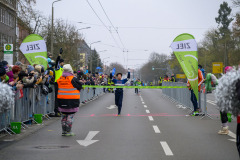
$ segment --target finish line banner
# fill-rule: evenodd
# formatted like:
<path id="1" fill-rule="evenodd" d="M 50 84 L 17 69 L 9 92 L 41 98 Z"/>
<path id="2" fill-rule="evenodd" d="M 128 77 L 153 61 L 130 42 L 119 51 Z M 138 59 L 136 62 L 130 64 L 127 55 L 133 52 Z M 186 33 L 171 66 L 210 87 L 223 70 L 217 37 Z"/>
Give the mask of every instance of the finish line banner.
<path id="1" fill-rule="evenodd" d="M 90 88 L 125 88 L 132 89 L 136 88 L 143 89 L 160 89 L 165 88 L 163 89 L 170 88 L 188 88 L 185 86 L 104 86 L 88 85 L 84 85 L 81 87 Z"/>

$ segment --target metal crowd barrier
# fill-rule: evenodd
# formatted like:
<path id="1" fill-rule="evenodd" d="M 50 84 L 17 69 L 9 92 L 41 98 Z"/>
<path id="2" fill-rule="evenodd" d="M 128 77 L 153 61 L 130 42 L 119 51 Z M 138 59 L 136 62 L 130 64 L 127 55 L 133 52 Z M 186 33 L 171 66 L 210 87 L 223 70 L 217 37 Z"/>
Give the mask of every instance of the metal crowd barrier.
<path id="1" fill-rule="evenodd" d="M 35 89 L 33 89 L 27 88 L 23 89 L 23 97 L 20 98 L 20 91 L 17 91 L 15 95 L 15 104 L 11 110 L 4 111 L 0 112 L 0 132 L 4 131 L 11 135 L 11 132 L 12 133 L 16 134 L 10 129 L 10 126 L 11 122 L 26 122 L 32 120 L 36 123 L 37 123 L 34 119 L 34 114 L 42 114 L 44 118 L 48 120 L 51 118 L 48 116 L 50 113 L 54 113 L 55 97 L 55 92 L 53 84 L 51 87 L 52 87 L 53 92 L 49 93 L 47 96 L 42 94 L 41 88 L 40 86 Z M 92 100 L 97 98 L 97 97 L 103 93 L 103 89 L 101 88 L 95 88 L 97 89 L 90 88 L 86 88 L 81 90 L 80 95 L 80 103 L 85 103 Z M 23 129 L 28 128 L 27 124 L 22 123 L 22 127 Z"/>
<path id="2" fill-rule="evenodd" d="M 189 89 L 187 88 L 163 88 L 162 90 L 163 96 L 179 107 L 177 108 L 181 108 L 188 111 L 190 114 L 194 109 L 193 105 L 191 101 L 191 94 Z M 206 95 L 205 91 L 203 94 L 204 87 L 205 88 L 204 84 L 200 87 L 203 89 L 199 92 L 199 96 L 198 105 L 199 115 L 202 116 L 204 116 L 200 118 L 208 117 L 212 119 L 212 118 L 207 112 L 207 108 Z M 164 82 L 163 81 L 162 86 L 187 86 L 187 84 L 186 83 L 176 82 Z"/>

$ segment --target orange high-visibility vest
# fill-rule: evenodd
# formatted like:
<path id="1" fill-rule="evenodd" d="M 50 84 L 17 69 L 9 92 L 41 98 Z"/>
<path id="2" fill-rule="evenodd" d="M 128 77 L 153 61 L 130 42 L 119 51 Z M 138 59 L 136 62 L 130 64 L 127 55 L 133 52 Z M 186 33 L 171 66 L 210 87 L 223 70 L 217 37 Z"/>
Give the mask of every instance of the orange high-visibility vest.
<path id="1" fill-rule="evenodd" d="M 80 91 L 76 88 L 74 88 L 71 82 L 74 77 L 75 76 L 71 76 L 65 77 L 61 76 L 57 81 L 58 85 L 58 93 L 57 98 L 60 99 L 80 99 Z"/>

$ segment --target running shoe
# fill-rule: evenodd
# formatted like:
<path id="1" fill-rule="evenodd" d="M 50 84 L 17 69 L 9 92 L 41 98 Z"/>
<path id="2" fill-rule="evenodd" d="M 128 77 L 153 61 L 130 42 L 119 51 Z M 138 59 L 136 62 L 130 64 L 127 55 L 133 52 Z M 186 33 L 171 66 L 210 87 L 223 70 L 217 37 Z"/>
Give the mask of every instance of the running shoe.
<path id="1" fill-rule="evenodd" d="M 62 136 L 66 136 L 66 132 L 64 132 L 63 131 Z"/>
<path id="2" fill-rule="evenodd" d="M 71 132 L 68 132 L 64 135 L 67 136 L 76 136 L 76 134 Z"/>
<path id="3" fill-rule="evenodd" d="M 118 114 L 118 116 L 121 116 L 121 114 Z"/>
<path id="4" fill-rule="evenodd" d="M 191 116 L 199 116 L 199 115 L 198 111 L 196 111 L 192 113 Z"/>

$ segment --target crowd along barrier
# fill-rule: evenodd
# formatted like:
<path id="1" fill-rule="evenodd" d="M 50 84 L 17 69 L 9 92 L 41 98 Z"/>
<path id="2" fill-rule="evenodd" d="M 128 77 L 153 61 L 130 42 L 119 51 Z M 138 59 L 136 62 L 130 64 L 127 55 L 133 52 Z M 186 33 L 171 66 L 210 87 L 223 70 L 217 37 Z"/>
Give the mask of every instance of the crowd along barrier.
<path id="1" fill-rule="evenodd" d="M 14 134 L 16 133 L 11 130 L 11 122 L 22 122 L 21 127 L 24 129 L 28 128 L 28 124 L 26 122 L 30 121 L 30 120 L 36 123 L 37 123 L 34 119 L 34 114 L 42 114 L 43 118 L 47 119 L 47 120 L 51 119 L 48 114 L 54 113 L 55 95 L 54 86 L 52 85 L 51 87 L 53 91 L 47 95 L 42 94 L 42 90 L 40 85 L 36 89 L 24 88 L 22 91 L 24 92 L 17 91 L 15 95 L 15 104 L 11 109 L 11 110 L 4 111 L 0 111 L 0 132 L 4 131 L 10 135 Z M 81 90 L 80 95 L 80 100 L 79 100 L 81 104 L 86 103 L 96 98 L 103 93 L 103 89 L 101 88 L 85 88 Z"/>
<path id="2" fill-rule="evenodd" d="M 188 111 L 188 113 L 191 113 L 194 109 L 193 105 L 191 101 L 191 93 L 189 89 L 187 88 L 163 88 L 162 91 L 163 96 L 169 100 L 173 103 L 179 108 L 181 108 Z M 211 119 L 212 119 L 211 115 L 208 114 L 207 109 L 207 103 L 206 98 L 205 85 L 203 84 L 202 83 L 201 90 L 198 95 L 199 96 L 198 105 L 199 115 L 202 116 L 201 119 L 205 118 L 203 117 L 208 117 Z M 177 82 L 164 82 L 163 81 L 162 86 L 187 86 L 187 83 Z"/>

